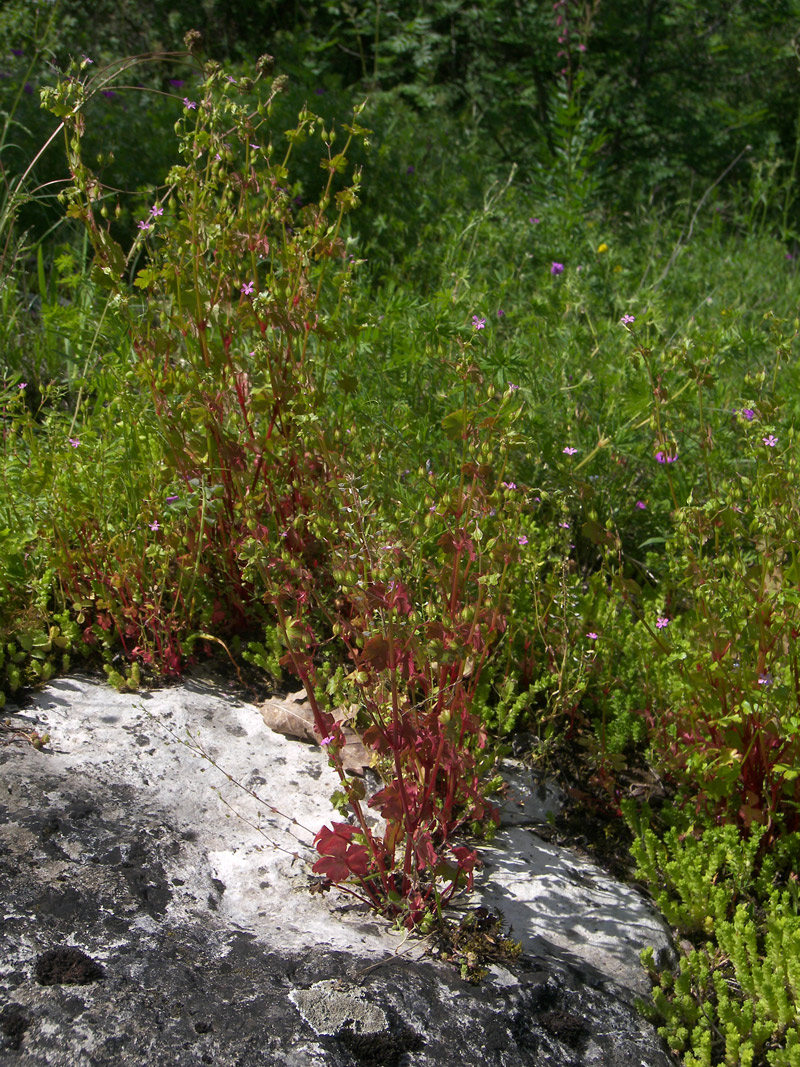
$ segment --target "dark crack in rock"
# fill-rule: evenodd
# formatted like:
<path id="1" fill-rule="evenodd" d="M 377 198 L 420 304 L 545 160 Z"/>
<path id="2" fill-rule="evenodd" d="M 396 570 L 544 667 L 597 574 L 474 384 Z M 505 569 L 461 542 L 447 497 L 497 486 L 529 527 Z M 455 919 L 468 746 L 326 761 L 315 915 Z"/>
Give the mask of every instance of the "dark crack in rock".
<path id="1" fill-rule="evenodd" d="M 76 985 L 85 985 L 100 980 L 104 975 L 103 967 L 81 950 L 73 946 L 56 946 L 40 954 L 36 959 L 34 967 L 34 976 L 37 983 L 44 986 L 65 984 Z"/>
<path id="2" fill-rule="evenodd" d="M 0 1014 L 0 1030 L 5 1038 L 3 1043 L 9 1049 L 15 1051 L 20 1049 L 24 1035 L 31 1025 L 31 1020 L 19 1004 L 12 1002 L 4 1006 Z"/>

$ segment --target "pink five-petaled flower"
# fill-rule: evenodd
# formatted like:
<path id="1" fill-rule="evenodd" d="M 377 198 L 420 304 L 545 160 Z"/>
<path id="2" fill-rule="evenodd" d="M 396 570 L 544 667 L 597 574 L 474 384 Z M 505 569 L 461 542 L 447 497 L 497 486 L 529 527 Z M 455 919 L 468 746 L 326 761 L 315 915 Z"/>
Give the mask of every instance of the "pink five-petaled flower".
<path id="1" fill-rule="evenodd" d="M 163 215 L 163 207 L 158 205 L 153 205 L 150 209 L 150 215 L 155 217 Z"/>
<path id="2" fill-rule="evenodd" d="M 571 456 L 577 453 L 578 449 L 570 446 L 566 446 L 562 451 L 563 453 Z"/>
<path id="3" fill-rule="evenodd" d="M 591 640 L 597 640 L 599 635 L 595 632 L 591 631 L 586 634 L 586 636 Z"/>
<path id="4" fill-rule="evenodd" d="M 516 483 L 503 481 L 501 484 L 505 488 L 509 490 L 513 490 L 517 488 Z"/>
<path id="5" fill-rule="evenodd" d="M 80 440 L 76 438 L 70 437 L 69 436 L 68 441 L 69 445 L 74 448 L 78 448 L 80 444 Z"/>
<path id="6" fill-rule="evenodd" d="M 625 326 L 627 326 L 635 321 L 635 316 L 628 314 L 624 314 L 620 320 L 620 323 Z"/>
<path id="7" fill-rule="evenodd" d="M 645 501 L 637 500 L 635 504 L 636 509 L 644 510 L 646 509 L 646 505 Z"/>
<path id="8" fill-rule="evenodd" d="M 154 531 L 160 530 L 160 525 L 157 519 L 155 519 L 149 524 L 149 528 Z"/>
<path id="9" fill-rule="evenodd" d="M 668 617 L 662 616 L 658 616 L 656 622 L 656 628 L 662 629 L 668 626 L 670 621 Z"/>
<path id="10" fill-rule="evenodd" d="M 551 264 L 550 272 L 552 276 L 557 276 L 563 273 L 564 269 L 564 264 L 554 261 Z"/>
<path id="11" fill-rule="evenodd" d="M 770 434 L 762 439 L 764 444 L 768 447 L 774 447 L 778 444 L 778 439 L 772 434 Z"/>
<path id="12" fill-rule="evenodd" d="M 329 745 L 334 742 L 335 739 L 333 734 L 332 734 L 320 740 L 320 746 L 325 746 Z"/>
<path id="13" fill-rule="evenodd" d="M 511 392 L 517 391 L 520 387 L 518 385 L 510 383 L 508 385 L 508 391 Z"/>
<path id="14" fill-rule="evenodd" d="M 485 318 L 480 318 L 476 315 L 472 315 L 472 324 L 475 330 L 480 330 L 485 328 Z"/>
<path id="15" fill-rule="evenodd" d="M 27 382 L 23 382 L 19 383 L 18 388 L 20 390 L 24 390 L 28 384 Z"/>
<path id="16" fill-rule="evenodd" d="M 151 222 L 144 220 L 140 220 L 137 225 L 139 229 L 143 231 L 147 231 L 151 229 Z"/>
<path id="17" fill-rule="evenodd" d="M 246 296 L 251 295 L 254 291 L 254 285 L 251 281 L 242 285 L 241 290 L 242 294 Z"/>
<path id="18" fill-rule="evenodd" d="M 187 97 L 184 97 L 183 100 L 184 107 L 187 109 L 197 109 L 197 103 L 188 99 Z"/>
<path id="19" fill-rule="evenodd" d="M 528 538 L 524 533 L 517 538 L 519 545 L 523 546 L 528 544 Z"/>

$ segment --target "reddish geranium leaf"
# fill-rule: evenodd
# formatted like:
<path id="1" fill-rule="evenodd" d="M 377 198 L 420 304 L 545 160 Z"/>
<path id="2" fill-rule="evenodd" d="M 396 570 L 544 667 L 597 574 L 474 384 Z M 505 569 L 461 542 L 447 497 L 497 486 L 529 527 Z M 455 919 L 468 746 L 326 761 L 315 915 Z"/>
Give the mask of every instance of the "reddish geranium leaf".
<path id="1" fill-rule="evenodd" d="M 424 833 L 419 837 L 415 843 L 415 851 L 418 864 L 423 869 L 429 867 L 434 869 L 440 860 L 434 849 L 430 833 Z"/>
<path id="2" fill-rule="evenodd" d="M 323 826 L 317 834 L 314 840 L 314 845 L 322 855 L 343 855 L 347 846 L 356 832 L 355 827 L 345 823 L 333 823 L 333 827 Z"/>
<path id="3" fill-rule="evenodd" d="M 352 838 L 359 830 L 348 824 L 334 823 L 332 828 L 324 827 L 316 835 L 314 843 L 321 856 L 312 867 L 313 872 L 327 877 L 334 882 L 344 881 L 353 874 L 359 877 L 365 877 L 369 868 L 369 853 L 364 845 L 352 842 Z"/>
<path id="4" fill-rule="evenodd" d="M 358 844 L 353 844 L 348 847 L 347 852 L 346 861 L 351 872 L 360 877 L 365 877 L 368 872 L 369 866 L 369 854 L 365 846 Z"/>
<path id="5" fill-rule="evenodd" d="M 324 856 L 315 862 L 312 868 L 313 873 L 326 877 L 332 882 L 336 883 L 344 881 L 350 876 L 350 870 L 344 859 L 331 856 Z"/>
<path id="6" fill-rule="evenodd" d="M 465 846 L 455 846 L 452 850 L 458 862 L 459 872 L 466 875 L 467 883 L 467 889 L 472 889 L 474 878 L 474 870 L 479 861 L 478 853 L 474 850 L 471 850 Z"/>
<path id="7" fill-rule="evenodd" d="M 366 641 L 360 657 L 364 663 L 371 664 L 376 670 L 385 670 L 388 664 L 390 648 L 389 643 L 383 635 L 376 635 Z"/>
<path id="8" fill-rule="evenodd" d="M 391 749 L 385 730 L 377 725 L 371 725 L 363 732 L 362 737 L 364 745 L 376 751 L 382 755 L 387 754 Z"/>
<path id="9" fill-rule="evenodd" d="M 389 823 L 400 823 L 403 817 L 403 809 L 401 797 L 397 784 L 392 784 L 374 794 L 369 802 L 369 806 L 378 810 L 384 819 Z"/>

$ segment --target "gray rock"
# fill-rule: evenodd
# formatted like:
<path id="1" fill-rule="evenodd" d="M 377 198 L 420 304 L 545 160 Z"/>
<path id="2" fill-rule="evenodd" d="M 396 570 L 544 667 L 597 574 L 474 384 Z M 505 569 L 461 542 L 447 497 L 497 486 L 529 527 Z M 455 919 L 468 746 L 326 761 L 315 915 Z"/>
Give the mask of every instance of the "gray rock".
<path id="1" fill-rule="evenodd" d="M 584 970 L 588 968 L 617 986 L 617 994 L 631 1000 L 647 996 L 651 986 L 639 958 L 645 946 L 653 946 L 659 966 L 668 966 L 675 958 L 670 932 L 662 918 L 636 887 L 620 883 L 589 861 L 565 849 L 543 841 L 531 828 L 512 826 L 499 832 L 491 846 L 480 849 L 484 864 L 473 900 L 501 913 L 527 954 L 555 958 Z"/>
<path id="2" fill-rule="evenodd" d="M 478 988 L 465 984 L 451 967 L 425 956 L 426 943 L 403 938 L 344 894 L 309 895 L 307 869 L 313 833 L 334 815 L 327 799 L 337 782 L 321 750 L 268 732 L 256 707 L 199 678 L 150 694 L 122 695 L 86 677 L 59 680 L 34 695 L 16 717 L 53 738 L 44 754 L 16 744 L 0 750 L 0 1062 L 30 1067 L 107 1067 L 215 1064 L 219 1067 L 446 1067 L 468 1064 L 570 1067 L 666 1067 L 671 1061 L 654 1031 L 632 1008 L 626 988 L 578 952 L 570 956 L 568 923 L 557 938 L 529 939 L 521 961 L 494 969 Z M 487 893 L 504 860 L 495 849 L 481 893 Z M 494 886 L 508 907 L 515 890 L 508 880 Z M 532 836 L 525 824 L 507 831 Z"/>

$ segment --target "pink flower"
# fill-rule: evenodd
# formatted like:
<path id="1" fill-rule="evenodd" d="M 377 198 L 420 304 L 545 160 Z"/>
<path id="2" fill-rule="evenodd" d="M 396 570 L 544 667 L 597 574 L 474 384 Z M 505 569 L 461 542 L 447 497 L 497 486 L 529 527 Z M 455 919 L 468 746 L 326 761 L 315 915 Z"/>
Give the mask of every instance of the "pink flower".
<path id="1" fill-rule="evenodd" d="M 80 444 L 80 439 L 69 437 L 68 441 L 71 447 L 78 448 Z"/>
<path id="2" fill-rule="evenodd" d="M 137 225 L 139 229 L 143 231 L 147 231 L 151 229 L 151 222 L 144 220 L 140 220 Z"/>
<path id="3" fill-rule="evenodd" d="M 331 744 L 335 741 L 334 735 L 329 735 L 321 740 L 320 743 L 321 746 L 326 746 Z"/>
<path id="4" fill-rule="evenodd" d="M 149 528 L 154 531 L 160 530 L 160 525 L 157 519 L 155 519 L 149 524 Z"/>
<path id="5" fill-rule="evenodd" d="M 158 205 L 153 205 L 150 209 L 151 216 L 155 217 L 163 215 L 163 207 Z"/>
<path id="6" fill-rule="evenodd" d="M 635 506 L 637 509 L 644 510 L 646 509 L 646 505 L 644 501 L 639 500 L 635 502 Z"/>
<path id="7" fill-rule="evenodd" d="M 763 442 L 766 446 L 771 448 L 777 446 L 778 440 L 772 433 L 767 436 L 762 438 Z"/>
<path id="8" fill-rule="evenodd" d="M 184 107 L 187 109 L 197 109 L 197 102 L 192 101 L 185 97 L 183 100 Z"/>
<path id="9" fill-rule="evenodd" d="M 475 330 L 480 330 L 485 328 L 485 318 L 480 318 L 476 315 L 472 315 L 472 324 Z"/>
<path id="10" fill-rule="evenodd" d="M 528 537 L 523 534 L 518 537 L 518 543 L 523 546 L 528 544 Z"/>
<path id="11" fill-rule="evenodd" d="M 254 291 L 254 283 L 249 282 L 242 285 L 241 290 L 242 294 L 246 296 L 251 295 Z"/>
<path id="12" fill-rule="evenodd" d="M 620 323 L 625 326 L 629 325 L 635 321 L 635 316 L 627 314 L 624 314 L 620 320 Z"/>
<path id="13" fill-rule="evenodd" d="M 591 631 L 586 634 L 586 636 L 591 640 L 597 640 L 599 635 L 595 632 Z"/>
<path id="14" fill-rule="evenodd" d="M 661 464 L 669 464 L 674 463 L 677 459 L 677 455 L 672 455 L 659 450 L 655 455 L 656 461 Z"/>
<path id="15" fill-rule="evenodd" d="M 573 447 L 567 446 L 562 451 L 563 453 L 571 456 L 577 453 L 577 449 Z"/>
<path id="16" fill-rule="evenodd" d="M 564 269 L 564 264 L 554 261 L 551 264 L 550 272 L 552 276 L 557 276 L 563 273 Z"/>
<path id="17" fill-rule="evenodd" d="M 670 621 L 668 617 L 662 616 L 658 616 L 656 622 L 656 628 L 662 629 L 668 626 Z"/>
<path id="18" fill-rule="evenodd" d="M 513 490 L 517 488 L 516 483 L 512 482 L 505 482 L 505 481 L 501 483 L 503 487 L 509 490 Z"/>

